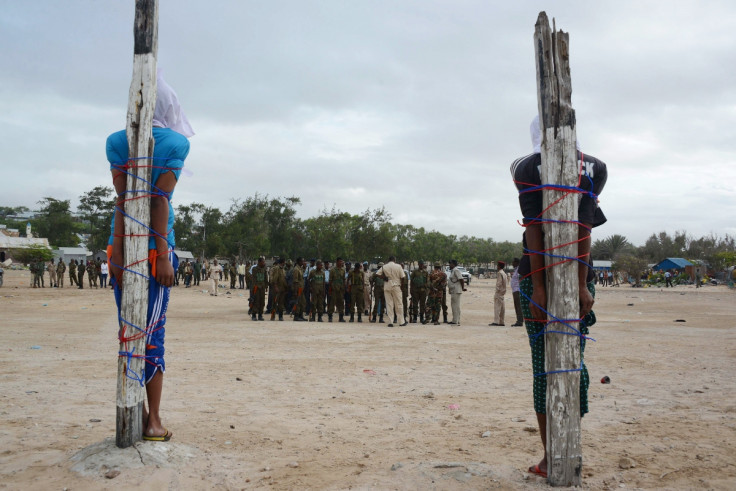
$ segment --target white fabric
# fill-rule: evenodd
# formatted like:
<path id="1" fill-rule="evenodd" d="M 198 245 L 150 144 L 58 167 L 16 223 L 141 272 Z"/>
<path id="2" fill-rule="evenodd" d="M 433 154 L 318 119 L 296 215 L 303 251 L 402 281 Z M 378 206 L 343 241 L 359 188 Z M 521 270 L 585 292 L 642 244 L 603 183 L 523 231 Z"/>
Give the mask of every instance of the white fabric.
<path id="1" fill-rule="evenodd" d="M 536 115 L 533 119 L 530 125 L 530 132 L 532 143 L 534 153 L 541 153 L 541 146 L 542 140 L 541 125 L 539 119 L 539 115 Z M 579 141 L 576 140 L 576 149 L 580 151 Z"/>
<path id="2" fill-rule="evenodd" d="M 154 111 L 153 122 L 153 127 L 169 128 L 189 138 L 195 134 L 186 116 L 182 110 L 175 91 L 165 81 L 162 76 L 162 72 L 160 69 L 157 74 L 157 93 L 156 106 Z"/>

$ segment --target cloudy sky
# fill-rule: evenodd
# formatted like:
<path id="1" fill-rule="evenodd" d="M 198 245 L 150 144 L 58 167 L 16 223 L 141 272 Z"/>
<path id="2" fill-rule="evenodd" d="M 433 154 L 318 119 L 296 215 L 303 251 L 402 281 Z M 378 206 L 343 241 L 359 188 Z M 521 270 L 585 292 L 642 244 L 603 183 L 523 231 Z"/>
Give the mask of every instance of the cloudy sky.
<path id="1" fill-rule="evenodd" d="M 226 210 L 233 199 L 258 194 L 301 197 L 298 215 L 305 218 L 331 207 L 354 213 L 385 205 L 395 221 L 453 234 L 520 240 L 518 199 L 508 169 L 514 158 L 531 152 L 528 126 L 537 109 L 533 38 L 536 15 L 544 9 L 570 37 L 573 98 L 582 150 L 607 162 L 610 176 L 600 203 L 610 221 L 595 232 L 601 237 L 620 233 L 639 245 L 653 232 L 685 230 L 694 235 L 736 233 L 736 3 L 729 1 L 504 2 L 484 0 L 224 1 L 160 0 L 158 60 L 168 82 L 174 87 L 196 132 L 186 165 L 192 174 L 180 179 L 174 204 L 200 202 Z M 104 149 L 107 135 L 124 127 L 132 65 L 133 1 L 0 1 L 0 205 L 33 207 L 44 195 L 73 201 L 96 185 L 110 185 Z"/>

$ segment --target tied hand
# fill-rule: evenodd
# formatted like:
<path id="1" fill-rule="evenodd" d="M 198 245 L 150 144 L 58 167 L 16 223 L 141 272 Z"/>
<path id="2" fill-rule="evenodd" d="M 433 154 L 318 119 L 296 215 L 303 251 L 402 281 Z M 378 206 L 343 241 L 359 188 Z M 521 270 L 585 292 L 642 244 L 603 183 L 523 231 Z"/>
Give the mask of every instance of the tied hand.
<path id="1" fill-rule="evenodd" d="M 163 286 L 168 287 L 173 286 L 174 280 L 174 270 L 172 265 L 168 258 L 168 253 L 163 255 L 157 256 L 156 261 L 156 281 Z"/>
<path id="2" fill-rule="evenodd" d="M 595 301 L 592 295 L 586 286 L 580 286 L 580 319 L 584 318 L 587 314 L 591 312 L 593 305 Z"/>
<path id="3" fill-rule="evenodd" d="M 530 308 L 533 319 L 540 322 L 546 322 L 547 318 L 546 307 L 546 292 L 544 288 L 536 288 L 533 292 L 531 299 Z"/>

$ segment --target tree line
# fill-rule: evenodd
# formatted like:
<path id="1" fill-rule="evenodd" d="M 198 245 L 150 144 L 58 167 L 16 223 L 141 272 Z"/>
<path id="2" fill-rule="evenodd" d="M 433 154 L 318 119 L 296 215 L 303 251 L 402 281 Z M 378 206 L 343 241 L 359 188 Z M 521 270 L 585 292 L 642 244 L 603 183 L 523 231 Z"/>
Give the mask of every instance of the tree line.
<path id="1" fill-rule="evenodd" d="M 318 215 L 304 219 L 297 217 L 296 208 L 302 203 L 298 197 L 272 197 L 256 194 L 244 199 L 233 199 L 227 211 L 200 203 L 180 204 L 176 209 L 175 233 L 178 249 L 191 251 L 197 257 L 223 257 L 254 258 L 261 255 L 272 257 L 305 257 L 334 258 L 338 256 L 354 260 L 381 260 L 394 253 L 400 260 L 444 260 L 455 258 L 462 264 L 488 264 L 500 260 L 508 262 L 523 253 L 521 243 L 463 235 L 458 236 L 407 224 L 393 224 L 391 214 L 384 208 L 368 209 L 359 214 L 351 214 L 335 208 L 321 210 Z M 634 246 L 625 236 L 617 234 L 593 241 L 591 249 L 593 259 L 612 260 L 617 268 L 634 274 L 667 257 L 681 257 L 691 260 L 703 260 L 716 271 L 736 264 L 736 241 L 733 236 L 710 234 L 697 238 L 679 230 L 672 235 L 664 231 L 651 235 L 642 246 Z M 78 233 L 87 236 L 86 247 L 95 252 L 106 249 L 115 199 L 113 188 L 98 186 L 79 196 L 80 205 L 73 214 L 70 201 L 46 197 L 39 201 L 39 209 L 31 223 L 35 236 L 47 238 L 53 247 L 79 245 Z M 13 216 L 29 211 L 27 207 L 0 207 L 0 223 L 25 231 L 27 220 L 12 220 Z"/>

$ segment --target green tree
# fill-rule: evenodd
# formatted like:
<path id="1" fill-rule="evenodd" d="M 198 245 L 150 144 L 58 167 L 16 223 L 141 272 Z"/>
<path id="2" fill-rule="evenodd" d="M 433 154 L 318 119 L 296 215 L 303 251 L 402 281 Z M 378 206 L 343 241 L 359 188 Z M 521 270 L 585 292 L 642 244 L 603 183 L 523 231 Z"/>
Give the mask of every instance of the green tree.
<path id="1" fill-rule="evenodd" d="M 36 228 L 40 237 L 44 237 L 48 239 L 50 244 L 56 246 L 74 246 L 78 245 L 79 241 L 76 235 L 76 228 L 71 215 L 69 200 L 59 200 L 49 197 L 47 197 L 39 202 L 41 209 L 34 222 Z"/>
<path id="2" fill-rule="evenodd" d="M 80 196 L 80 204 L 78 209 L 87 225 L 87 232 L 89 236 L 87 243 L 87 248 L 94 252 L 105 250 L 107 246 L 110 233 L 110 225 L 115 206 L 115 194 L 112 188 L 104 186 L 96 186 L 96 187 Z"/>
<path id="3" fill-rule="evenodd" d="M 14 261 L 24 264 L 41 260 L 48 261 L 53 258 L 53 252 L 45 246 L 36 244 L 33 244 L 26 248 L 16 248 L 9 251 Z"/>
<path id="4" fill-rule="evenodd" d="M 640 286 L 641 282 L 641 277 L 643 273 L 647 268 L 648 264 L 646 259 L 632 254 L 620 254 L 612 265 L 612 269 L 626 273 L 635 279 L 636 286 Z"/>
<path id="5" fill-rule="evenodd" d="M 593 255 L 594 259 L 611 260 L 615 260 L 618 254 L 626 252 L 631 252 L 632 246 L 626 237 L 618 234 L 614 234 L 603 239 L 596 240 L 591 247 L 591 251 Z"/>

